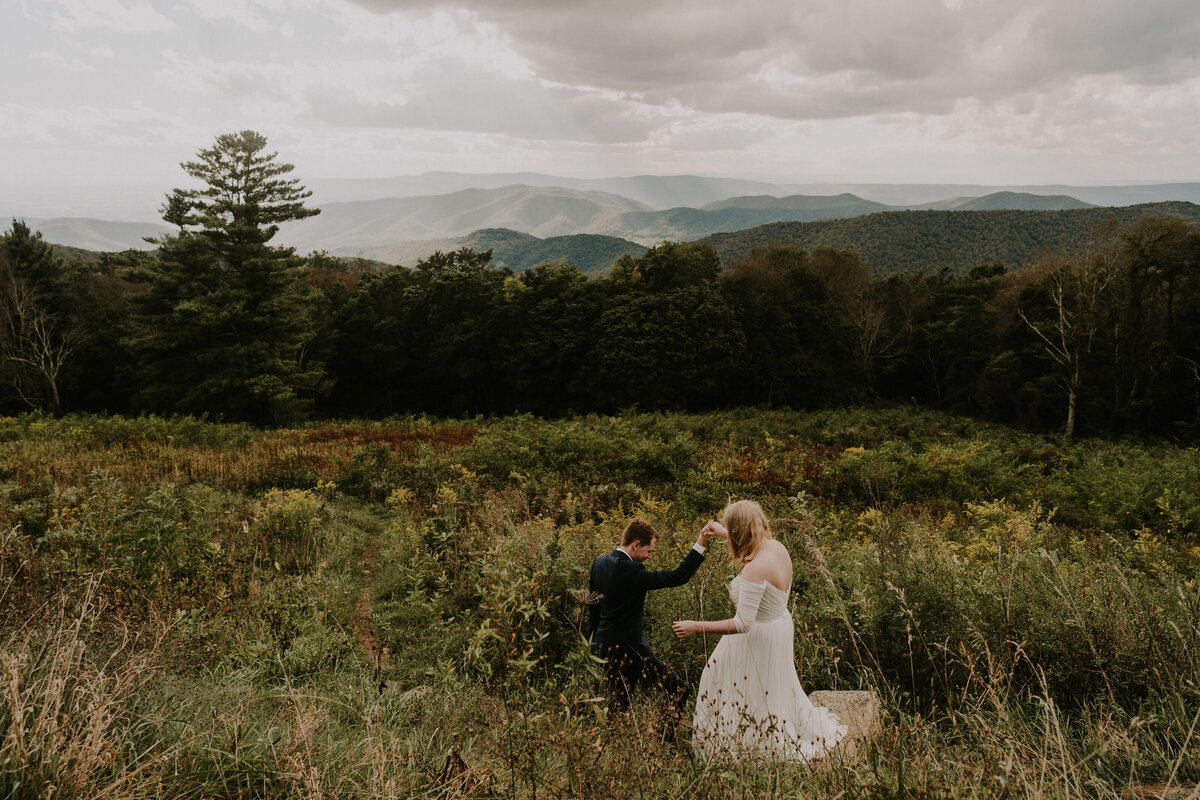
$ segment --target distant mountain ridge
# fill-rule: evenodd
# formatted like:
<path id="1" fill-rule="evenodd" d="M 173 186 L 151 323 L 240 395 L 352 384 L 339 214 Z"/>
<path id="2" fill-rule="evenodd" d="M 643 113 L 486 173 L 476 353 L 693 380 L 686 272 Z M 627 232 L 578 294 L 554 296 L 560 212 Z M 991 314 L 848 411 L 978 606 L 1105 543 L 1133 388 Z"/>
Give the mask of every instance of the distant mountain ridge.
<path id="1" fill-rule="evenodd" d="M 968 185 L 908 186 L 861 185 L 873 198 L 847 191 L 818 194 L 786 193 L 795 186 L 692 176 L 638 176 L 608 179 L 568 179 L 587 189 L 522 183 L 483 188 L 470 187 L 443 194 L 365 199 L 342 202 L 323 201 L 319 192 L 310 204 L 322 209 L 321 215 L 284 226 L 274 243 L 293 246 L 302 254 L 317 249 L 344 256 L 385 252 L 390 262 L 401 254 L 428 253 L 428 242 L 456 242 L 476 231 L 506 229 L 544 240 L 579 235 L 610 237 L 646 247 L 664 240 L 691 240 L 778 223 L 823 221 L 904 209 L 972 211 L 1088 209 L 1093 201 L 1066 194 L 1046 194 L 1047 187 L 1030 187 L 1034 192 L 1002 190 L 976 196 Z M 163 224 L 115 222 L 81 218 L 56 218 L 31 221 L 52 242 L 99 251 L 152 247 L 143 240 L 172 231 Z M 326 182 L 326 191 L 353 195 L 511 179 L 515 174 L 473 175 L 431 173 L 421 176 Z M 1200 197 L 1200 182 L 1122 187 L 1067 187 L 1101 196 L 1158 194 Z M 708 200 L 692 205 L 658 206 L 683 196 Z M 536 173 L 517 173 L 521 178 L 544 183 L 559 179 Z M 808 189 L 846 189 L 845 185 L 812 185 Z M 908 200 L 906 205 L 882 202 L 883 196 Z M 603 191 L 600 187 L 619 189 L 639 196 Z M 730 197 L 727 193 L 738 190 L 750 192 Z"/>
<path id="2" fill-rule="evenodd" d="M 608 178 L 577 178 L 528 172 L 483 174 L 431 172 L 419 175 L 361 179 L 308 178 L 303 181 L 313 192 L 313 199 L 317 204 L 387 198 L 442 195 L 469 189 L 496 189 L 516 185 L 544 188 L 560 188 L 620 195 L 657 210 L 687 206 L 692 207 L 741 195 L 758 194 L 789 194 L 776 184 L 760 181 L 687 175 L 662 176 L 648 175 Z"/>
<path id="3" fill-rule="evenodd" d="M 627 197 L 657 210 L 681 207 L 697 208 L 731 198 L 758 195 L 781 197 L 793 195 L 833 196 L 848 193 L 863 199 L 895 207 L 919 207 L 953 198 L 974 198 L 1005 192 L 1043 196 L 1064 195 L 1095 205 L 1116 206 L 1165 201 L 1200 202 L 1200 182 L 1149 183 L 1099 186 L 1007 184 L 889 184 L 858 182 L 804 182 L 759 180 L 693 175 L 646 175 L 604 178 L 580 178 L 529 172 L 476 174 L 431 172 L 418 175 L 358 179 L 302 178 L 302 182 L 313 191 L 316 205 L 372 199 L 446 194 L 469 188 L 495 188 L 518 184 L 536 187 L 560 187 L 585 191 L 600 191 Z"/>
<path id="4" fill-rule="evenodd" d="M 910 210 L 877 212 L 848 218 L 766 224 L 734 232 L 714 234 L 699 240 L 714 245 L 726 265 L 758 245 L 795 244 L 811 251 L 822 246 L 858 252 L 876 274 L 946 268 L 960 273 L 982 264 L 1000 263 L 1010 269 L 1025 267 L 1045 252 L 1078 250 L 1084 243 L 1089 229 L 1113 217 L 1125 225 L 1147 215 L 1178 217 L 1200 225 L 1200 204 L 1169 202 L 1123 207 L 1102 207 L 1044 211 L 1012 210 Z M 625 252 L 636 257 L 646 250 L 643 244 L 615 237 L 587 233 L 543 238 L 510 229 L 486 228 L 464 235 L 360 249 L 356 255 L 378 262 L 411 266 L 438 250 L 449 251 L 464 247 L 493 251 L 493 264 L 518 271 L 561 258 L 587 272 L 603 272 Z"/>
<path id="5" fill-rule="evenodd" d="M 843 210 L 851 214 L 860 213 L 863 208 L 874 210 L 890 210 L 889 206 L 862 198 L 850 193 L 842 193 L 837 195 L 789 195 L 781 197 L 771 195 L 739 196 L 698 206 L 700 210 L 717 211 L 732 209 L 767 210 L 819 211 L 825 213 L 834 210 Z"/>
<path id="6" fill-rule="evenodd" d="M 1082 208 L 1091 208 L 1096 206 L 1066 195 L 1038 195 L 1027 193 L 1003 191 L 979 197 L 959 197 L 915 207 L 911 210 L 1062 210 Z"/>
<path id="7" fill-rule="evenodd" d="M 720 201 L 711 207 L 656 210 L 627 197 L 602 192 L 519 185 L 489 189 L 470 189 L 439 196 L 387 199 L 325 204 L 320 215 L 282 227 L 278 241 L 304 251 L 320 249 L 339 255 L 353 255 L 428 239 L 457 238 L 483 228 L 506 228 L 542 238 L 581 234 L 607 235 L 648 245 L 664 240 L 690 240 L 721 231 L 736 230 L 782 220 L 810 220 L 851 216 L 889 208 L 845 194 L 831 198 L 754 196 L 743 207 L 736 198 Z"/>
<path id="8" fill-rule="evenodd" d="M 483 228 L 507 228 L 540 237 L 588 233 L 606 233 L 615 226 L 611 222 L 625 212 L 649 210 L 645 205 L 624 197 L 598 192 L 583 192 L 558 187 L 540 188 L 515 185 L 491 189 L 467 189 L 445 195 L 325 204 L 317 216 L 282 226 L 277 241 L 303 251 L 321 249 L 336 254 L 353 255 L 359 251 L 423 239 L 458 237 Z"/>
<path id="9" fill-rule="evenodd" d="M 591 234 L 579 234 L 543 239 L 508 229 L 481 229 L 461 237 L 413 242 L 362 250 L 360 255 L 369 260 L 398 265 L 413 266 L 437 251 L 449 252 L 465 247 L 478 251 L 493 250 L 491 265 L 522 271 L 541 264 L 561 260 L 574 265 L 586 273 L 603 272 L 625 253 L 637 257 L 646 251 L 645 246 L 620 238 Z"/>
<path id="10" fill-rule="evenodd" d="M 689 241 L 717 233 L 736 231 L 776 222 L 834 219 L 900 209 L 845 193 L 832 196 L 753 196 L 730 198 L 696 208 L 684 207 L 656 210 L 625 197 L 602 192 L 518 185 L 489 189 L 464 190 L 447 195 L 326 204 L 321 215 L 283 227 L 279 241 L 305 251 L 319 248 L 341 256 L 383 251 L 402 252 L 407 245 L 429 239 L 456 239 L 482 228 L 504 228 L 543 238 L 580 234 L 610 236 L 650 246 L 664 240 Z M 1066 197 L 1007 194 L 955 200 L 953 207 L 996 208 L 1031 207 L 1041 209 L 1088 207 L 1085 203 Z"/>
<path id="11" fill-rule="evenodd" d="M 25 220 L 32 230 L 40 232 L 46 241 L 61 245 L 95 251 L 110 252 L 137 249 L 147 250 L 154 249 L 156 245 L 146 242 L 145 238 L 154 238 L 173 232 L 174 228 L 165 224 L 113 221 L 76 217 L 43 219 L 30 218 Z"/>
<path id="12" fill-rule="evenodd" d="M 795 193 L 825 195 L 848 192 L 867 199 L 893 206 L 910 208 L 923 207 L 951 198 L 974 198 L 1006 192 L 1038 196 L 1066 196 L 1098 206 L 1123 206 L 1172 201 L 1190 202 L 1200 204 L 1200 182 L 1177 182 L 1098 186 L 1083 186 L 1059 184 L 1047 185 L 912 184 L 834 183 L 816 183 L 788 184 L 785 194 Z"/>
<path id="13" fill-rule="evenodd" d="M 978 265 L 999 263 L 1011 269 L 1027 266 L 1043 253 L 1055 251 L 1077 251 L 1084 246 L 1089 229 L 1113 217 L 1125 225 L 1145 216 L 1175 216 L 1200 225 L 1200 205 L 1186 202 L 1165 202 L 1121 207 L 1102 207 L 1046 211 L 1008 210 L 972 211 L 916 210 L 885 212 L 838 220 L 775 223 L 735 232 L 716 234 L 701 240 L 713 245 L 727 264 L 758 246 L 773 244 L 797 245 L 808 250 L 825 247 L 857 252 L 877 275 L 944 268 L 962 273 Z"/>

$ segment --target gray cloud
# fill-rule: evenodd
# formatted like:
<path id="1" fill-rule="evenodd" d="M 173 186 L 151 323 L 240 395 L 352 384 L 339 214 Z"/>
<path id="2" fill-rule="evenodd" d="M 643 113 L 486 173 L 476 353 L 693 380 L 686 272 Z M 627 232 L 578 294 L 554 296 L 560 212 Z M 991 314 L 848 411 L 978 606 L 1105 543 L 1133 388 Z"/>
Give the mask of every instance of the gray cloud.
<path id="1" fill-rule="evenodd" d="M 769 140 L 774 133 L 765 125 L 738 124 L 735 120 L 715 127 L 710 125 L 677 125 L 672 128 L 669 138 L 669 146 L 672 151 L 702 153 L 720 151 L 740 151 L 755 144 Z"/>
<path id="2" fill-rule="evenodd" d="M 62 197 L 107 196 L 133 174 L 162 189 L 180 181 L 179 163 L 226 129 L 259 128 L 289 160 L 312 175 L 406 174 L 431 169 L 612 174 L 680 172 L 787 176 L 855 176 L 859 179 L 1006 182 L 1194 179 L 1200 172 L 1200 3 L 1191 0 L 790 0 L 270 0 L 20 0 L 0 4 L 0 69 L 12 77 L 0 106 L 0 140 L 8 157 L 0 201 L 56 187 Z"/>
<path id="3" fill-rule="evenodd" d="M 1200 53 L 1200 5 L 1192 0 L 1098 0 L 1085 4 L 1040 0 L 1011 0 L 1002 4 L 980 0 L 847 0 L 843 2 L 778 0 L 662 0 L 653 3 L 595 0 L 567 3 L 544 0 L 491 0 L 484 2 L 437 0 L 352 0 L 378 13 L 439 8 L 467 9 L 479 19 L 500 26 L 541 77 L 557 82 L 635 93 L 654 105 L 678 102 L 698 111 L 755 113 L 789 119 L 812 119 L 901 112 L 945 114 L 966 97 L 994 104 L 1032 92 L 1052 92 L 1065 82 L 1098 75 L 1120 75 L 1122 80 L 1141 84 L 1170 83 L 1185 78 Z"/>
<path id="4" fill-rule="evenodd" d="M 66 30 L 89 29 L 107 29 L 133 33 L 148 33 L 166 30 L 173 27 L 173 23 L 144 0 L 109 0 L 103 3 L 89 2 L 85 0 L 54 0 L 47 3 L 54 26 Z"/>
<path id="5" fill-rule="evenodd" d="M 406 128 L 500 134 L 520 139 L 577 141 L 604 144 L 643 142 L 652 130 L 648 118 L 639 114 L 637 104 L 596 92 L 558 86 L 547 86 L 532 78 L 518 78 L 484 72 L 451 57 L 431 60 L 410 76 L 396 79 L 395 89 L 403 100 L 368 99 L 333 83 L 315 83 L 306 90 L 305 99 L 315 117 L 340 123 L 367 127 Z"/>

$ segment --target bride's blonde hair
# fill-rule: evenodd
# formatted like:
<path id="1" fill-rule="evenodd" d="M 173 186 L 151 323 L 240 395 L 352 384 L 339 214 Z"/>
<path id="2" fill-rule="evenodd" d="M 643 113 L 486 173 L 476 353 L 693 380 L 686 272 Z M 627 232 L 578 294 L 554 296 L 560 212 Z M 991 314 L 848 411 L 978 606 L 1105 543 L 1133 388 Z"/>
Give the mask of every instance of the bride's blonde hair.
<path id="1" fill-rule="evenodd" d="M 722 520 L 729 533 L 728 540 L 732 556 L 735 563 L 742 565 L 752 560 L 761 543 L 771 537 L 768 520 L 760 505 L 754 501 L 744 500 L 729 504 L 722 513 Z"/>

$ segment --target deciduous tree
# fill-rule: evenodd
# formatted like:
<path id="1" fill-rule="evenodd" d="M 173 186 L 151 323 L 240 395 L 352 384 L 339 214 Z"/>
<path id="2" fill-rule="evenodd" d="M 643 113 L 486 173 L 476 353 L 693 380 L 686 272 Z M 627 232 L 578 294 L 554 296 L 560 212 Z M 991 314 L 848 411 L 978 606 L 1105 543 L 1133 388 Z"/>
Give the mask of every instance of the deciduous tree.
<path id="1" fill-rule="evenodd" d="M 1090 364 L 1097 337 L 1106 322 L 1107 306 L 1110 302 L 1109 287 L 1116 273 L 1116 251 L 1106 243 L 1081 256 L 1044 260 L 1036 267 L 1045 277 L 1043 286 L 1049 302 L 1037 310 L 1019 306 L 1018 314 L 1043 343 L 1045 354 L 1057 367 L 1056 380 L 1064 391 L 1066 402 L 1065 435 L 1069 437 L 1075 434 L 1080 391 Z"/>
<path id="2" fill-rule="evenodd" d="M 32 232 L 24 222 L 14 220 L 10 231 L 0 238 L 0 375 L 21 401 L 32 409 L 57 411 L 61 407 L 60 376 L 63 367 L 73 352 L 77 330 L 69 308 L 64 266 L 39 233 Z"/>

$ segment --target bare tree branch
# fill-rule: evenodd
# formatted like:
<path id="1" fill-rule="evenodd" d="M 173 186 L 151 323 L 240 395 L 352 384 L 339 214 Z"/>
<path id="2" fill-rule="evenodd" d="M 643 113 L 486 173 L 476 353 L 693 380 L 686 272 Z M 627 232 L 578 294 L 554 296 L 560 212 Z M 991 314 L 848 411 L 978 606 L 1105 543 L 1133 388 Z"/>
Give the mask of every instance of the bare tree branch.
<path id="1" fill-rule="evenodd" d="M 70 327 L 62 326 L 48 313 L 30 284 L 11 269 L 0 265 L 0 367 L 5 378 L 25 403 L 35 410 L 57 409 L 61 406 L 58 381 L 59 372 L 73 351 L 76 331 Z"/>

